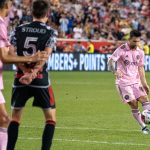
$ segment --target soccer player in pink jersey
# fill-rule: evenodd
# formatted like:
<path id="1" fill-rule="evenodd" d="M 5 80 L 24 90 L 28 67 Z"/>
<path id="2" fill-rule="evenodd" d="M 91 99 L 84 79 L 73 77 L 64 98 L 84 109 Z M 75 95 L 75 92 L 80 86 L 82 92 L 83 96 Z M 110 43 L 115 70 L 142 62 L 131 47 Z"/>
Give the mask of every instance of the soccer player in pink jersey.
<path id="1" fill-rule="evenodd" d="M 3 62 L 5 63 L 9 63 L 26 62 L 33 62 L 42 61 L 48 58 L 48 57 L 47 53 L 44 52 L 40 53 L 40 52 L 33 56 L 26 57 L 20 56 L 15 56 L 10 54 L 10 44 L 8 40 L 7 33 L 7 23 L 5 22 L 5 18 L 8 14 L 10 8 L 12 4 L 12 1 L 10 0 L 0 0 L 0 150 L 6 150 L 7 140 L 7 128 L 10 120 L 5 107 L 5 100 L 2 93 L 3 85 L 2 74 L 2 70 Z"/>
<path id="2" fill-rule="evenodd" d="M 150 134 L 150 131 L 141 118 L 141 113 L 138 107 L 138 102 L 141 103 L 144 110 L 150 110 L 150 103 L 147 95 L 149 92 L 149 87 L 146 80 L 145 76 L 144 65 L 144 51 L 139 48 L 139 46 L 141 34 L 138 30 L 134 30 L 130 32 L 130 38 L 128 42 L 124 44 L 117 48 L 111 56 L 108 62 L 108 65 L 110 69 L 116 77 L 116 86 L 118 91 L 122 98 L 122 101 L 130 106 L 132 114 L 135 119 L 139 124 L 141 126 L 143 134 Z"/>

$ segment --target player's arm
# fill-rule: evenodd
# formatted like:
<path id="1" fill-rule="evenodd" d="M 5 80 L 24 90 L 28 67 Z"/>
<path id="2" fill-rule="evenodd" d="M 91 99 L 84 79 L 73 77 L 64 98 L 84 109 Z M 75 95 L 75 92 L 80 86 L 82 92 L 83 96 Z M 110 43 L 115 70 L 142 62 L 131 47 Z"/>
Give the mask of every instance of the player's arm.
<path id="1" fill-rule="evenodd" d="M 27 85 L 31 83 L 33 79 L 35 79 L 37 77 L 38 73 L 43 67 L 47 60 L 43 60 L 38 62 L 37 62 L 33 69 L 32 69 L 28 72 L 24 72 L 24 70 L 23 70 L 24 74 L 24 76 L 19 79 L 21 80 L 19 80 L 22 84 L 26 84 Z M 46 51 L 50 56 L 52 52 L 52 48 L 47 48 L 49 47 L 45 48 L 45 50 L 43 51 Z M 23 68 L 23 67 L 20 66 L 22 70 Z"/>
<path id="2" fill-rule="evenodd" d="M 36 62 L 47 59 L 48 57 L 47 53 L 43 52 L 45 53 L 41 52 L 43 53 L 38 52 L 33 56 L 28 56 L 26 57 L 22 56 L 12 55 L 9 50 L 11 49 L 8 47 L 3 47 L 1 48 L 0 49 L 0 56 L 1 60 L 5 63 L 17 63 L 22 62 L 20 63 L 31 62 Z"/>
<path id="3" fill-rule="evenodd" d="M 116 63 L 111 57 L 108 61 L 108 68 L 114 75 L 116 72 Z"/>
<path id="4" fill-rule="evenodd" d="M 26 57 L 20 57 L 22 56 L 18 57 L 14 55 L 9 54 L 9 47 L 2 47 L 4 48 L 0 48 L 0 54 L 1 60 L 5 63 L 10 63 L 25 62 L 32 62 L 33 61 L 32 57 L 24 58 Z"/>
<path id="5" fill-rule="evenodd" d="M 19 63 L 21 62 L 14 64 L 21 69 L 24 73 L 26 72 L 30 72 L 31 70 L 25 66 L 25 63 Z M 9 54 L 15 56 L 17 56 L 16 52 L 16 48 L 12 45 L 10 47 Z"/>
<path id="6" fill-rule="evenodd" d="M 116 69 L 116 62 L 112 59 L 110 58 L 108 62 L 108 68 L 117 78 L 121 78 L 123 75 L 121 71 L 117 70 Z"/>
<path id="7" fill-rule="evenodd" d="M 121 50 L 119 48 L 117 49 L 116 49 L 114 53 L 113 53 L 109 59 L 107 65 L 108 63 L 108 68 L 117 78 L 121 78 L 123 75 L 123 74 L 119 69 L 118 71 L 116 67 L 116 63 L 120 58 L 121 54 Z"/>
<path id="8" fill-rule="evenodd" d="M 44 60 L 37 62 L 32 71 L 33 74 L 36 74 L 41 70 L 48 59 L 46 60 Z M 48 47 L 47 47 L 43 50 L 47 52 L 47 53 L 49 57 L 52 53 L 53 49 Z"/>
<path id="9" fill-rule="evenodd" d="M 138 69 L 140 77 L 141 83 L 147 93 L 149 93 L 150 90 L 146 80 L 145 73 L 144 66 L 139 66 Z"/>

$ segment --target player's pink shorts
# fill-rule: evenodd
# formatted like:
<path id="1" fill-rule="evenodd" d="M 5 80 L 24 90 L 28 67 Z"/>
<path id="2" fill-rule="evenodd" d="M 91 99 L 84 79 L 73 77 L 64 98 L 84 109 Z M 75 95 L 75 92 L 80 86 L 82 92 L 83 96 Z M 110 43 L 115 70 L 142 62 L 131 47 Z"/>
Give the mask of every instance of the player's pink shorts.
<path id="1" fill-rule="evenodd" d="M 0 104 L 5 103 L 5 100 L 1 90 L 0 91 Z"/>
<path id="2" fill-rule="evenodd" d="M 142 84 L 137 84 L 139 83 L 127 86 L 116 85 L 117 89 L 117 90 L 121 96 L 122 97 L 122 101 L 125 103 L 127 103 L 133 100 L 135 100 L 142 96 L 146 96 L 147 95 L 144 89 L 141 85 Z"/>

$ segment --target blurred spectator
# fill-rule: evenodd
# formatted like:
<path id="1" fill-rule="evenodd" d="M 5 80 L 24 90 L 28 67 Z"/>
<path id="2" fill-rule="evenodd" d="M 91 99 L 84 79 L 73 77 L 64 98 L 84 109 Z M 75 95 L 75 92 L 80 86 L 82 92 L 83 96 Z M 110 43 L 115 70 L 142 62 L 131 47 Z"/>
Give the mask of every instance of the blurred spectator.
<path id="1" fill-rule="evenodd" d="M 70 52 L 73 52 L 73 48 L 72 47 L 69 43 L 65 43 L 64 45 L 63 52 L 68 52 L 66 53 Z"/>
<path id="2" fill-rule="evenodd" d="M 50 0 L 51 4 L 56 7 L 59 7 L 60 5 L 60 1 L 58 0 Z"/>
<path id="3" fill-rule="evenodd" d="M 61 14 L 61 17 L 59 21 L 60 25 L 60 30 L 62 33 L 63 39 L 68 31 L 68 28 L 69 20 L 67 19 L 66 14 Z"/>
<path id="4" fill-rule="evenodd" d="M 83 30 L 81 26 L 81 24 L 76 24 L 78 25 L 73 28 L 74 36 L 73 34 L 74 39 L 81 39 L 82 37 Z"/>
<path id="5" fill-rule="evenodd" d="M 147 16 L 150 17 L 150 1 L 148 0 L 144 0 L 141 8 L 141 13 L 143 16 Z"/>
<path id="6" fill-rule="evenodd" d="M 61 38 L 87 39 L 96 40 L 104 40 L 109 41 L 107 40 L 119 41 L 128 40 L 129 36 L 129 32 L 133 29 L 138 29 L 136 30 L 142 31 L 143 35 L 142 36 L 143 40 L 148 42 L 148 45 L 150 45 L 150 1 L 148 0 L 49 0 L 51 5 L 51 10 L 49 14 L 50 25 L 57 29 L 59 34 L 58 37 Z M 13 0 L 13 6 L 11 11 L 10 9 L 10 28 L 9 26 L 10 32 L 14 29 L 14 27 L 20 24 L 30 22 L 32 19 L 30 11 L 30 8 L 32 0 Z"/>
<path id="7" fill-rule="evenodd" d="M 73 45 L 74 52 L 86 52 L 86 49 L 85 48 L 80 41 L 76 41 L 78 42 Z"/>
<path id="8" fill-rule="evenodd" d="M 145 53 L 145 54 L 150 55 L 150 44 L 149 46 L 147 42 L 146 41 L 143 48 Z"/>
<path id="9" fill-rule="evenodd" d="M 88 43 L 87 48 L 87 52 L 90 53 L 94 53 L 94 46 L 91 40 L 89 40 Z"/>

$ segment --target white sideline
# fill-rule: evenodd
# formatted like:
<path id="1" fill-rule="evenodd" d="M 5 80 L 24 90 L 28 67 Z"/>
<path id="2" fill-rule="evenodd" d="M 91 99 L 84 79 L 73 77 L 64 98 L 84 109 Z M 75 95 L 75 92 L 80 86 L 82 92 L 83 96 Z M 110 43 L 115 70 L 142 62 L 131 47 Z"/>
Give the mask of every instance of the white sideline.
<path id="1" fill-rule="evenodd" d="M 72 130 L 89 130 L 104 131 L 111 131 L 126 132 L 141 132 L 139 128 L 139 130 L 135 130 L 123 129 L 108 129 L 104 128 L 106 129 L 102 128 L 94 128 L 82 127 L 84 128 L 80 127 L 56 127 L 56 129 Z M 43 127 L 41 126 L 39 127 L 35 126 L 37 127 L 33 126 L 19 126 L 22 128 L 30 128 L 39 129 L 43 129 Z"/>
<path id="2" fill-rule="evenodd" d="M 82 143 L 95 144 L 104 144 L 115 145 L 119 145 L 134 146 L 145 146 L 149 147 L 150 145 L 150 144 L 135 143 L 125 142 L 114 142 L 102 141 L 98 141 L 84 140 L 70 139 L 54 139 L 54 141 L 69 142 L 78 142 Z M 35 137 L 27 137 L 29 138 L 25 137 L 19 137 L 20 140 L 41 140 L 41 138 Z"/>

